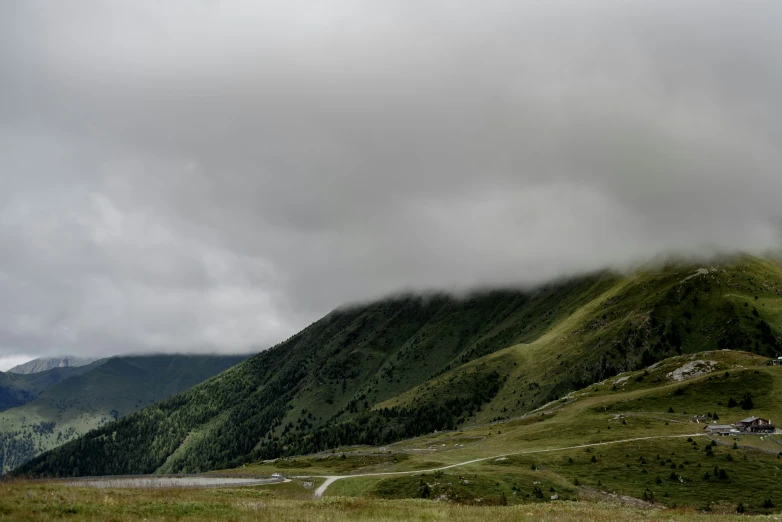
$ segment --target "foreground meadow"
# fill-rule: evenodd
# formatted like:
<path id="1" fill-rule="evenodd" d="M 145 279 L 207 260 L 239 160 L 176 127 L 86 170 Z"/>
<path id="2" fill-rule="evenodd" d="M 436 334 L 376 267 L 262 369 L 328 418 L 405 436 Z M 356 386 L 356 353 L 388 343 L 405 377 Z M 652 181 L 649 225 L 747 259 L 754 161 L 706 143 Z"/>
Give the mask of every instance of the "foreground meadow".
<path id="1" fill-rule="evenodd" d="M 630 520 L 715 521 L 744 520 L 748 518 L 732 514 L 723 514 L 719 505 L 713 506 L 711 513 L 705 514 L 694 509 L 666 509 L 662 507 L 640 507 L 602 500 L 574 502 L 562 501 L 523 504 L 512 506 L 475 506 L 429 500 L 391 500 L 333 497 L 316 501 L 303 500 L 309 493 L 294 482 L 278 486 L 252 487 L 225 489 L 160 489 L 156 490 L 98 489 L 68 486 L 52 482 L 4 482 L 0 487 L 0 520 L 29 521 L 65 520 L 74 521 L 159 521 L 177 520 L 200 521 L 222 520 L 239 521 L 271 520 L 278 521 L 406 521 L 410 520 L 453 521 L 583 520 L 596 521 Z M 772 520 L 782 518 L 778 515 L 756 517 L 760 520 Z"/>

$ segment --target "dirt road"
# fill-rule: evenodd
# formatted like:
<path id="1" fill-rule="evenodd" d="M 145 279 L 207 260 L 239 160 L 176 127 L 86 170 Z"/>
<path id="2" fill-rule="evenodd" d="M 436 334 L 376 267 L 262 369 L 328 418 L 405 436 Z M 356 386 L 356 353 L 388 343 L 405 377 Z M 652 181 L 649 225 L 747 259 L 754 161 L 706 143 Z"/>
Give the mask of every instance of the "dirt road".
<path id="1" fill-rule="evenodd" d="M 612 441 L 579 445 L 557 448 L 517 452 L 502 454 L 470 460 L 433 469 L 389 472 L 380 472 L 350 475 L 326 476 L 294 477 L 295 478 L 326 478 L 325 482 L 315 490 L 313 498 L 317 499 L 322 497 L 329 486 L 337 480 L 360 477 L 367 477 L 401 475 L 427 473 L 446 470 L 471 464 L 511 456 L 524 455 L 544 453 L 583 448 L 630 442 L 654 439 L 679 438 L 690 437 L 699 437 L 706 436 L 702 433 L 692 434 L 642 437 Z"/>

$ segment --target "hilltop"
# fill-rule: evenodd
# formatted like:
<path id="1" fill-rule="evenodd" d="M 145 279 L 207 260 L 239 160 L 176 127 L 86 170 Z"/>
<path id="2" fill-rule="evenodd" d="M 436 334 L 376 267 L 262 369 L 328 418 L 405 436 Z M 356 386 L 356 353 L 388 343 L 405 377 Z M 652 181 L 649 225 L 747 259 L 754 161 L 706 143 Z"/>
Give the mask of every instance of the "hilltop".
<path id="1" fill-rule="evenodd" d="M 24 465 L 16 473 L 38 475 L 78 475 L 191 472 L 230 468 L 260 460 L 316 452 L 351 444 L 380 445 L 441 430 L 461 428 L 517 417 L 626 371 L 636 371 L 668 358 L 709 350 L 745 350 L 768 358 L 782 352 L 779 339 L 782 328 L 782 269 L 777 261 L 745 257 L 702 265 L 671 264 L 627 274 L 605 272 L 559 282 L 530 291 L 493 291 L 458 299 L 447 295 L 407 296 L 335 311 L 290 339 L 189 390 L 98 429 Z"/>

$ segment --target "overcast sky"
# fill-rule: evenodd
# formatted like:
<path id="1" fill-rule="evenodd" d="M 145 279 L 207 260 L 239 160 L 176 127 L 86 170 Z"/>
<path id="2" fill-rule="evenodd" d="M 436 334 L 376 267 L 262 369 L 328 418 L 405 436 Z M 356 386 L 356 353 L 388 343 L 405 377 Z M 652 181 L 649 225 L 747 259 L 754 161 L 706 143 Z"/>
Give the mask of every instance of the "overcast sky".
<path id="1" fill-rule="evenodd" d="M 57 353 L 83 355 L 152 351 L 256 351 L 280 341 L 341 304 L 407 289 L 466 289 L 483 286 L 530 285 L 562 275 L 638 261 L 666 252 L 776 248 L 782 241 L 782 1 L 551 0 L 530 2 L 458 1 L 203 1 L 7 0 L 0 7 L 0 368 L 25 358 Z"/>

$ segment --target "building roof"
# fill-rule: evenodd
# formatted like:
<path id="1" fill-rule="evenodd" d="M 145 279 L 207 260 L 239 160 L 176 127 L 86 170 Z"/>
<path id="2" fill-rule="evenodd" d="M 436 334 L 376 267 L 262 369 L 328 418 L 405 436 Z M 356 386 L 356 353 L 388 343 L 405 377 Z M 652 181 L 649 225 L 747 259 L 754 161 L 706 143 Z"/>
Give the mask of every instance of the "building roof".
<path id="1" fill-rule="evenodd" d="M 763 420 L 762 418 L 756 417 L 753 416 L 739 421 L 736 423 L 750 423 L 755 421 L 756 420 Z"/>
<path id="2" fill-rule="evenodd" d="M 728 430 L 733 429 L 733 426 L 729 425 L 711 424 L 706 426 L 707 431 L 708 430 Z"/>

